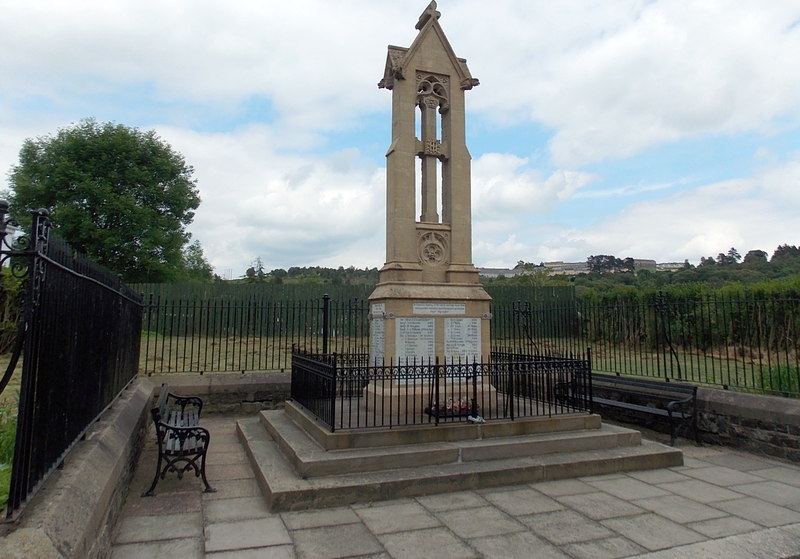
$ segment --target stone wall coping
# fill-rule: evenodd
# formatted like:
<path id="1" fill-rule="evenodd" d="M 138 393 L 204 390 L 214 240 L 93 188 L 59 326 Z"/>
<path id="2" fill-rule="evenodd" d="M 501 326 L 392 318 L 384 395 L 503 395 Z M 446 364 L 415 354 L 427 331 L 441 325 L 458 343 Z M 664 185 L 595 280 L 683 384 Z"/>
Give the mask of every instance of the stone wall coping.
<path id="1" fill-rule="evenodd" d="M 701 387 L 697 391 L 697 405 L 698 411 L 730 416 L 736 416 L 769 423 L 800 426 L 800 400 L 797 399 L 746 393 Z"/>
<path id="2" fill-rule="evenodd" d="M 184 395 L 199 396 L 224 393 L 248 393 L 252 392 L 279 389 L 284 389 L 288 391 L 291 385 L 291 372 L 258 372 L 245 374 L 237 373 L 213 374 L 203 375 L 192 373 L 155 375 L 147 377 L 157 389 L 163 383 L 167 383 L 172 391 Z"/>

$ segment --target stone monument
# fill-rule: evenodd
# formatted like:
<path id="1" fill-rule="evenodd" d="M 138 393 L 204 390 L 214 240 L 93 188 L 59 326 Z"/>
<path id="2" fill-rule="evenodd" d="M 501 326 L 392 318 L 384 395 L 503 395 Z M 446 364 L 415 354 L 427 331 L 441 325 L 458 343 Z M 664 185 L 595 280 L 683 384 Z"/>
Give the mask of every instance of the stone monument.
<path id="1" fill-rule="evenodd" d="M 465 139 L 465 93 L 480 83 L 471 74 L 464 59 L 456 56 L 440 25 L 436 2 L 430 2 L 415 27 L 420 31 L 409 48 L 389 46 L 383 78 L 378 86 L 392 91 L 392 138 L 387 154 L 386 262 L 380 271 L 379 282 L 370 297 L 370 364 L 418 364 L 487 361 L 490 353 L 490 298 L 478 280 L 478 269 L 472 264 L 470 156 Z"/>

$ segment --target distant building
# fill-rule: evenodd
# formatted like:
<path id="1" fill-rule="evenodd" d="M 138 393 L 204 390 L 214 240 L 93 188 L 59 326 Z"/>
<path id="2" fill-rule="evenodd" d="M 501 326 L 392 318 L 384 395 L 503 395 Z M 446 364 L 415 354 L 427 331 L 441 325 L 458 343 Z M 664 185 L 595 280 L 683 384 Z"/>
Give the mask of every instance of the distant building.
<path id="1" fill-rule="evenodd" d="M 522 269 L 492 268 L 479 268 L 479 276 L 482 277 L 488 278 L 509 277 L 513 277 L 521 273 Z"/>
<path id="2" fill-rule="evenodd" d="M 554 261 L 550 262 L 545 262 L 540 266 L 533 267 L 535 270 L 543 268 L 550 275 L 573 275 L 587 274 L 590 272 L 588 262 L 573 262 Z M 634 259 L 634 270 L 673 271 L 681 269 L 686 266 L 686 262 L 678 262 L 658 263 L 652 259 Z M 504 277 L 509 278 L 521 275 L 530 275 L 532 271 L 527 270 L 521 266 L 513 268 L 479 268 L 479 277 L 492 278 Z"/>
<path id="3" fill-rule="evenodd" d="M 686 262 L 669 262 L 665 263 L 657 263 L 656 266 L 657 271 L 674 271 L 682 269 L 686 266 Z"/>
<path id="4" fill-rule="evenodd" d="M 655 260 L 645 259 L 634 259 L 634 270 L 643 269 L 647 269 L 656 270 L 658 265 Z"/>

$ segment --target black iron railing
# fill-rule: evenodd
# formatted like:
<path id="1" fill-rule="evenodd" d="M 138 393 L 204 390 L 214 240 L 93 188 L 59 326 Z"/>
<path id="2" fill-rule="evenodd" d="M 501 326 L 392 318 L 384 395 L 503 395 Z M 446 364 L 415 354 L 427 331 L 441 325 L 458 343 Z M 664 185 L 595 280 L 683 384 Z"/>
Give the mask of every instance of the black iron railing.
<path id="1" fill-rule="evenodd" d="M 555 296 L 513 301 L 505 291 L 492 307 L 491 340 L 493 350 L 568 358 L 589 346 L 594 349 L 593 368 L 598 372 L 686 381 L 723 388 L 794 397 L 800 396 L 800 297 L 743 294 L 675 295 L 660 293 L 597 300 Z M 146 373 L 281 370 L 290 369 L 291 348 L 298 345 L 311 353 L 365 354 L 369 346 L 368 300 L 339 294 L 337 298 L 300 300 L 280 298 L 274 293 L 260 297 L 250 294 L 246 299 L 224 296 L 225 292 L 220 286 L 208 300 L 151 299 L 146 315 L 140 369 Z"/>
<path id="2" fill-rule="evenodd" d="M 457 362 L 442 364 L 420 360 L 396 364 L 370 365 L 364 355 L 313 354 L 296 348 L 292 356 L 292 399 L 304 407 L 322 423 L 332 430 L 364 428 L 390 428 L 400 426 L 462 422 L 478 422 L 503 419 L 511 420 L 589 411 L 591 407 L 591 363 L 589 358 L 581 359 L 552 358 L 496 353 L 489 362 Z"/>
<path id="3" fill-rule="evenodd" d="M 593 370 L 598 372 L 684 381 L 728 389 L 794 397 L 800 396 L 800 298 L 713 293 L 691 296 L 674 296 L 664 292 L 599 302 L 584 300 L 531 304 L 524 301 L 493 309 L 492 338 L 493 347 L 509 347 L 516 352 L 568 357 L 590 345 L 593 350 Z"/>
<path id="4" fill-rule="evenodd" d="M 207 299 L 163 299 L 150 297 L 145 309 L 140 364 L 140 370 L 148 375 L 178 372 L 242 372 L 272 370 L 284 371 L 290 368 L 292 348 L 298 345 L 315 352 L 359 353 L 368 349 L 368 302 L 364 299 L 333 299 L 327 296 L 317 299 L 295 300 L 277 299 L 269 295 L 250 295 L 245 299 L 218 297 Z"/>
<path id="5" fill-rule="evenodd" d="M 7 236 L 7 203 L 0 201 L 0 262 L 10 265 L 11 273 L 24 280 L 24 308 L 18 328 L 18 342 L 0 386 L 6 386 L 22 352 L 23 365 L 19 397 L 17 425 L 7 515 L 12 516 L 62 461 L 69 450 L 134 377 L 137 371 L 141 325 L 141 301 L 139 295 L 126 288 L 119 278 L 75 253 L 70 246 L 51 233 L 46 211 L 34 212 L 31 234 L 20 238 L 10 247 Z"/>

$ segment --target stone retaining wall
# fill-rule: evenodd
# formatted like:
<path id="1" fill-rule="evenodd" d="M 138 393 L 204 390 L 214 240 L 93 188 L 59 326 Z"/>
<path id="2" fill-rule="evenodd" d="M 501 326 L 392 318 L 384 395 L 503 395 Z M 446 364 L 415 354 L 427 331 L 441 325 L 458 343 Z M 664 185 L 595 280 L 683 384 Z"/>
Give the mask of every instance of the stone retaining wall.
<path id="1" fill-rule="evenodd" d="M 204 404 L 202 414 L 246 415 L 256 413 L 261 410 L 281 407 L 286 400 L 290 398 L 291 373 L 279 373 L 217 374 L 209 375 L 187 374 L 173 374 L 148 377 L 157 390 L 162 383 L 168 383 L 171 392 L 188 396 L 197 396 L 203 399 Z"/>
<path id="2" fill-rule="evenodd" d="M 698 426 L 703 442 L 738 448 L 755 453 L 764 454 L 800 463 L 800 400 L 796 399 L 740 393 L 715 389 L 701 388 L 698 391 Z"/>

